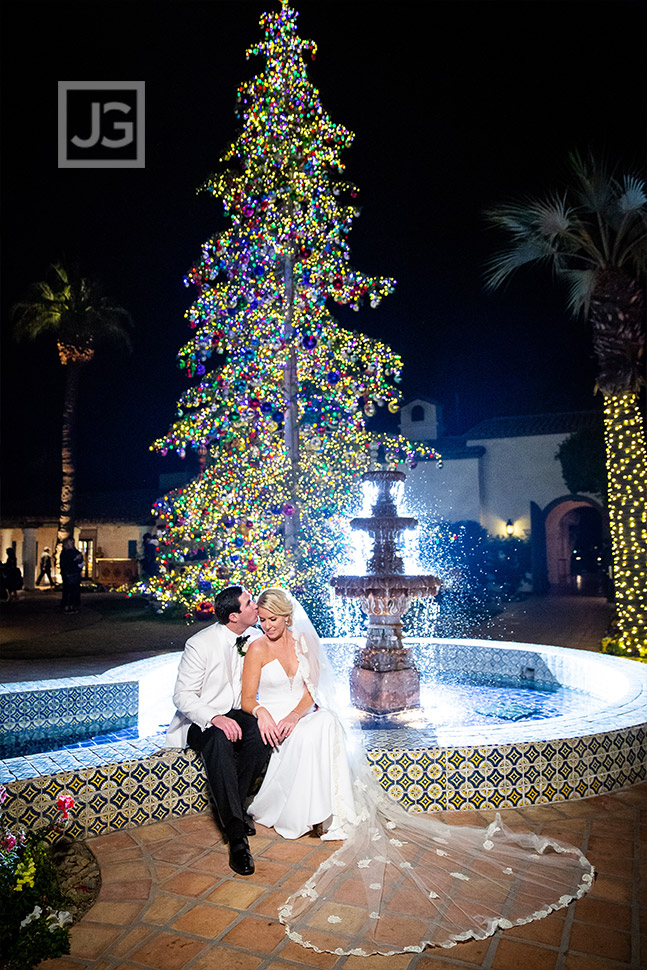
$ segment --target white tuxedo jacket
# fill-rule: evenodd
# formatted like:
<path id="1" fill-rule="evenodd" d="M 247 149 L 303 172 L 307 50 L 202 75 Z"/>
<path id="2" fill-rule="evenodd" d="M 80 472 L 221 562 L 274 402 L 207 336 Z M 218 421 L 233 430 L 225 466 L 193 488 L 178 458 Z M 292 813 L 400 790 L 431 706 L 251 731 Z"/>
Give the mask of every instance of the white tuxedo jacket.
<path id="1" fill-rule="evenodd" d="M 240 707 L 241 695 L 243 658 L 235 647 L 236 634 L 220 623 L 214 623 L 195 634 L 187 642 L 181 658 L 173 698 L 177 710 L 167 730 L 166 747 L 186 747 L 188 728 L 193 722 L 203 729 L 210 726 L 213 717 Z M 251 640 L 261 635 L 257 629 L 250 628 L 244 632 Z"/>

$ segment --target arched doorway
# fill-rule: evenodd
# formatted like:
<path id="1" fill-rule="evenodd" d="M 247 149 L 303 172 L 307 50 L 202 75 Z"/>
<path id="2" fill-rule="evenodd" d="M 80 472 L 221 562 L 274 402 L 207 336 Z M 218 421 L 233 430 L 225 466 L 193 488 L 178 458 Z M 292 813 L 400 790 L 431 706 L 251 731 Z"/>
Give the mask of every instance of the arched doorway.
<path id="1" fill-rule="evenodd" d="M 567 592 L 585 595 L 603 595 L 606 591 L 609 546 L 606 523 L 602 508 L 591 500 L 577 497 L 570 497 L 553 502 L 545 511 L 546 560 L 548 584 L 550 592 Z"/>

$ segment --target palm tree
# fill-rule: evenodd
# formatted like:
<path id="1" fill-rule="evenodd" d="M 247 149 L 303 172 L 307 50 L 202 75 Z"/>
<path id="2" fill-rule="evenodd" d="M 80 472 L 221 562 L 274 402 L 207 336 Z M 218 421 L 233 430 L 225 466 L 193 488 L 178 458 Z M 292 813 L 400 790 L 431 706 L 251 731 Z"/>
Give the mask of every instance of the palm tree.
<path id="1" fill-rule="evenodd" d="M 604 395 L 604 420 L 608 486 L 608 503 L 614 567 L 614 580 L 621 649 L 629 655 L 647 655 L 647 467 L 644 426 L 638 396 L 644 381 L 644 303 L 643 288 L 647 267 L 647 197 L 644 177 L 630 173 L 615 175 L 601 158 L 571 154 L 572 181 L 562 194 L 500 205 L 486 212 L 489 223 L 508 232 L 508 246 L 493 257 L 486 268 L 486 286 L 495 290 L 519 268 L 531 263 L 545 263 L 568 287 L 568 307 L 574 315 L 582 314 L 590 324 L 597 367 L 597 387 Z"/>
<path id="2" fill-rule="evenodd" d="M 60 512 L 55 561 L 58 561 L 58 552 L 65 538 L 73 535 L 75 522 L 76 434 L 76 416 L 81 369 L 93 359 L 96 345 L 103 341 L 113 341 L 131 350 L 129 330 L 132 318 L 124 308 L 112 304 L 101 292 L 97 283 L 81 276 L 76 270 L 69 272 L 60 263 L 50 266 L 50 279 L 33 283 L 26 299 L 13 306 L 12 315 L 16 326 L 15 331 L 17 339 L 33 339 L 50 334 L 56 339 L 60 362 L 65 368 L 66 379 L 62 426 L 62 444 L 61 455 L 62 475 Z"/>

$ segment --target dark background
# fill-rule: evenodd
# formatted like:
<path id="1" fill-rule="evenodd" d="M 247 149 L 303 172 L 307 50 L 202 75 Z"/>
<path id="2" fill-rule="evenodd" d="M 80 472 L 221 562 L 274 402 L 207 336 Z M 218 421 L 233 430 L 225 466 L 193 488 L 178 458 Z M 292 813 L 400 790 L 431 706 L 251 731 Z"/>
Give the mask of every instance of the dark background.
<path id="1" fill-rule="evenodd" d="M 350 237 L 352 263 L 367 273 L 396 277 L 398 288 L 377 310 L 334 311 L 339 322 L 386 341 L 404 358 L 404 398 L 422 394 L 443 404 L 447 432 L 460 433 L 490 416 L 599 407 L 586 325 L 565 314 L 562 291 L 545 271 L 526 270 L 501 293 L 486 295 L 482 283 L 483 264 L 499 241 L 483 220 L 483 208 L 519 194 L 541 194 L 564 183 L 567 152 L 592 147 L 626 166 L 645 167 L 645 17 L 642 3 L 444 2 L 394 4 L 309 2 L 298 3 L 300 36 L 316 40 L 320 51 L 308 70 L 331 117 L 356 132 L 355 144 L 345 155 L 348 177 L 359 186 L 362 212 Z M 278 2 L 12 2 L 4 4 L 2 382 L 3 501 L 7 503 L 59 489 L 60 422 L 64 377 L 53 342 L 14 344 L 8 310 L 55 260 L 78 261 L 84 275 L 99 277 L 109 297 L 129 310 L 135 322 L 133 355 L 125 357 L 106 346 L 83 374 L 78 470 L 79 489 L 157 488 L 158 473 L 195 468 L 195 459 L 153 456 L 147 446 L 169 427 L 184 382 L 174 356 L 189 334 L 183 315 L 194 295 L 181 281 L 207 238 L 224 225 L 218 201 L 195 190 L 216 169 L 219 156 L 235 135 L 234 103 L 238 83 L 262 69 L 262 58 L 245 59 L 244 51 L 261 37 L 258 16 Z M 146 168 L 126 170 L 57 168 L 57 80 L 146 80 Z"/>

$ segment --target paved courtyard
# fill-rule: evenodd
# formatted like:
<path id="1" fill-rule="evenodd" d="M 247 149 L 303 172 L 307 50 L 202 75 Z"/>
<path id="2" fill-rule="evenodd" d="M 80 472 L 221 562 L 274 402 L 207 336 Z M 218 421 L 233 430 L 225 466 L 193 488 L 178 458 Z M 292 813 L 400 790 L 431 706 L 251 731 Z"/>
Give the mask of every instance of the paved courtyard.
<path id="1" fill-rule="evenodd" d="M 499 932 L 486 941 L 463 943 L 453 948 L 387 957 L 341 957 L 309 951 L 288 940 L 276 915 L 277 906 L 300 885 L 334 848 L 307 837 L 289 843 L 264 828 L 250 841 L 257 868 L 252 877 L 237 876 L 227 866 L 227 851 L 209 814 L 173 819 L 92 839 L 89 843 L 100 864 L 103 885 L 97 902 L 71 932 L 71 955 L 42 963 L 44 970 L 281 970 L 311 967 L 351 970 L 476 970 L 638 970 L 647 966 L 647 884 L 645 868 L 647 833 L 647 782 L 616 793 L 572 802 L 505 810 L 501 814 L 506 825 L 547 834 L 578 845 L 588 855 L 598 874 L 591 892 L 567 908 L 528 925 Z M 4 609 L 0 669 L 6 681 L 96 672 L 133 659 L 182 648 L 186 627 L 156 623 L 136 614 L 138 609 L 88 597 L 78 618 L 57 615 L 54 594 L 45 592 Z M 581 597 L 528 598 L 473 632 L 475 636 L 596 649 L 612 611 L 604 600 Z M 492 812 L 452 812 L 442 816 L 449 824 L 487 824 Z"/>

